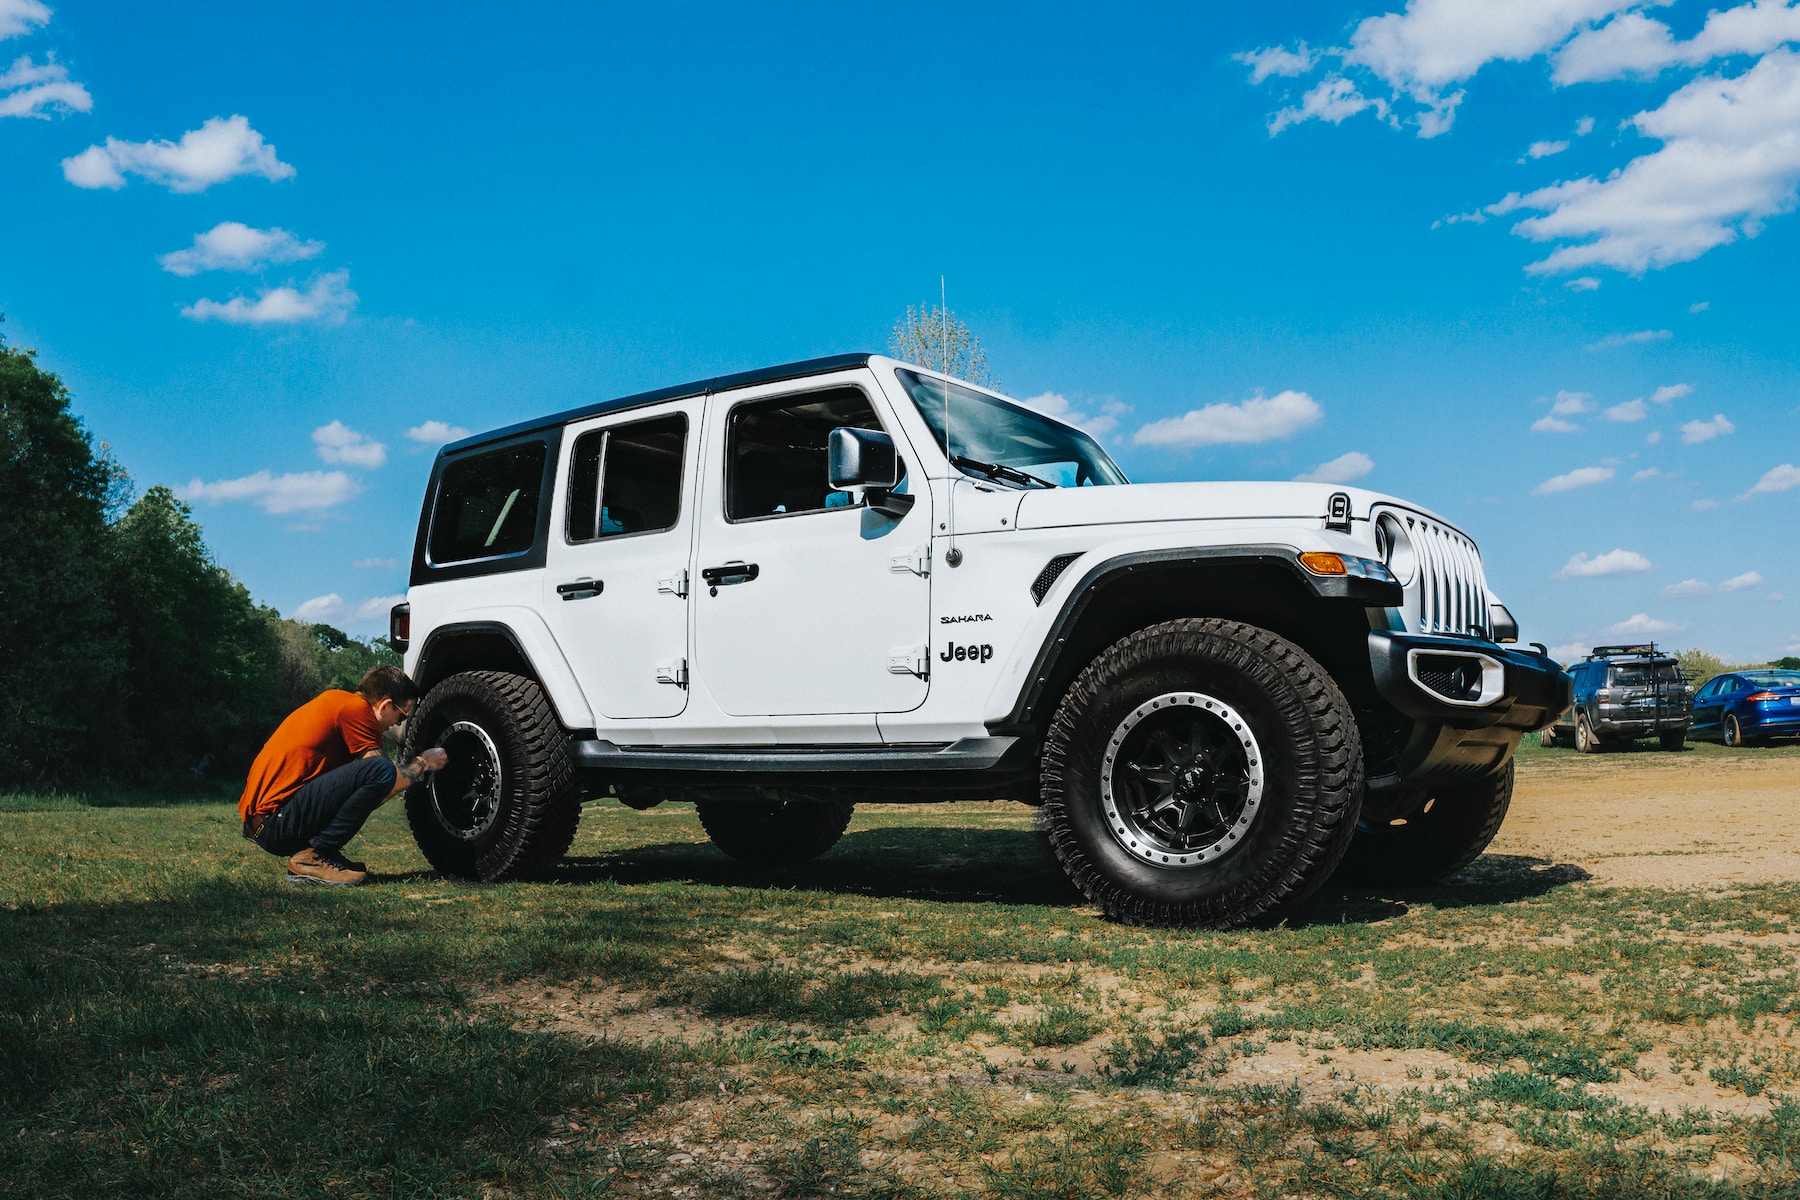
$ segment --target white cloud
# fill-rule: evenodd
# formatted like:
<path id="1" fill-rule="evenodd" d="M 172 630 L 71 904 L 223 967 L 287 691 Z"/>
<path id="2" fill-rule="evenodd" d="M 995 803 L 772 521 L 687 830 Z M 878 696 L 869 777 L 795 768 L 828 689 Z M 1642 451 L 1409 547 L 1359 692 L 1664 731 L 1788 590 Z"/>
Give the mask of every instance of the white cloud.
<path id="1" fill-rule="evenodd" d="M 1781 464 L 1765 473 L 1745 495 L 1772 494 L 1784 492 L 1800 487 L 1800 468 L 1790 464 Z"/>
<path id="2" fill-rule="evenodd" d="M 354 569 L 380 569 L 393 570 L 399 567 L 399 560 L 392 558 L 366 558 L 355 561 L 351 564 Z"/>
<path id="3" fill-rule="evenodd" d="M 48 120 L 51 109 L 63 113 L 91 111 L 93 98 L 82 85 L 69 79 L 67 70 L 49 57 L 42 66 L 36 65 L 28 55 L 17 59 L 0 77 L 0 117 L 32 117 Z M 5 19 L 4 7 L 0 7 L 0 23 Z"/>
<path id="4" fill-rule="evenodd" d="M 1551 413 L 1540 418 L 1529 426 L 1533 432 L 1555 433 L 1573 433 L 1580 432 L 1581 426 L 1566 420 Z"/>
<path id="5" fill-rule="evenodd" d="M 181 500 L 214 503 L 250 501 L 272 515 L 331 508 L 354 497 L 362 490 L 361 485 L 342 471 L 313 471 L 276 476 L 266 469 L 245 477 L 208 483 L 196 478 L 185 487 L 174 489 Z"/>
<path id="6" fill-rule="evenodd" d="M 1583 658 L 1589 653 L 1590 642 L 1577 641 L 1558 645 L 1549 648 L 1549 657 L 1560 663 L 1569 663 Z"/>
<path id="7" fill-rule="evenodd" d="M 197 321 L 217 320 L 233 324 L 265 325 L 318 321 L 329 324 L 340 324 L 359 299 L 347 286 L 348 270 L 341 270 L 318 277 L 303 293 L 290 286 L 261 290 L 255 302 L 238 295 L 222 303 L 204 298 L 183 309 L 181 315 Z"/>
<path id="8" fill-rule="evenodd" d="M 1745 590 L 1759 586 L 1764 582 L 1763 577 L 1756 571 L 1752 570 L 1738 575 L 1722 582 L 1718 586 L 1718 590 L 1723 593 L 1727 593 Z"/>
<path id="9" fill-rule="evenodd" d="M 1521 161 L 1541 159 L 1559 154 L 1567 150 L 1570 144 L 1566 139 L 1556 141 L 1537 141 L 1530 145 Z"/>
<path id="10" fill-rule="evenodd" d="M 1583 348 L 1591 351 L 1616 348 L 1621 346 L 1647 344 L 1669 339 L 1673 335 L 1669 329 L 1635 331 L 1628 333 L 1610 335 L 1594 343 L 1589 344 Z"/>
<path id="11" fill-rule="evenodd" d="M 1588 116 L 1584 116 L 1578 120 L 1575 129 L 1575 133 L 1577 137 L 1584 137 L 1591 133 L 1595 125 L 1595 118 Z"/>
<path id="12" fill-rule="evenodd" d="M 1710 309 L 1710 302 L 1706 301 L 1701 301 L 1690 305 L 1689 310 L 1690 315 L 1696 315 L 1705 312 Z"/>
<path id="13" fill-rule="evenodd" d="M 1295 476 L 1296 481 L 1336 484 L 1348 483 L 1366 476 L 1374 469 L 1374 461 L 1367 454 L 1357 451 L 1351 451 L 1319 465 L 1311 470 Z"/>
<path id="14" fill-rule="evenodd" d="M 1593 407 L 1591 393 L 1558 390 L 1552 404 L 1552 413 L 1561 416 L 1574 415 L 1591 411 Z"/>
<path id="15" fill-rule="evenodd" d="M 384 445 L 334 419 L 330 424 L 314 429 L 312 436 L 319 457 L 326 463 L 351 465 L 378 469 L 386 462 L 386 450 Z"/>
<path id="16" fill-rule="evenodd" d="M 1676 632 L 1682 630 L 1685 626 L 1654 618 L 1645 613 L 1638 613 L 1607 628 L 1604 632 L 1612 636 L 1632 637 Z"/>
<path id="17" fill-rule="evenodd" d="M 1681 425 L 1682 443 L 1691 445 L 1709 441 L 1719 436 L 1735 432 L 1735 426 L 1722 414 L 1717 414 L 1709 421 L 1691 421 Z"/>
<path id="18" fill-rule="evenodd" d="M 39 0 L 0 0 L 0 41 L 31 33 L 34 27 L 41 27 L 51 20 L 51 10 Z"/>
<path id="19" fill-rule="evenodd" d="M 1663 148 L 1636 158 L 1602 180 L 1590 176 L 1560 183 L 1523 195 L 1512 194 L 1486 209 L 1491 216 L 1526 209 L 1544 214 L 1519 220 L 1512 231 L 1536 242 L 1571 242 L 1526 269 L 1533 273 L 1558 273 L 1603 265 L 1635 274 L 1694 259 L 1714 248 L 1759 233 L 1765 219 L 1793 209 L 1800 177 L 1800 140 L 1793 133 L 1800 120 L 1800 55 L 1774 49 L 1739 76 L 1708 75 L 1689 82 L 1653 110 L 1638 113 L 1627 122 L 1641 134 L 1663 142 Z"/>
<path id="20" fill-rule="evenodd" d="M 1250 83 L 1255 86 L 1271 76 L 1289 77 L 1303 74 L 1311 70 L 1319 58 L 1318 52 L 1309 49 L 1305 42 L 1300 42 L 1294 51 L 1280 46 L 1273 46 L 1233 55 L 1234 60 L 1251 68 Z"/>
<path id="21" fill-rule="evenodd" d="M 1602 415 L 1606 420 L 1617 423 L 1627 423 L 1643 420 L 1647 416 L 1648 410 L 1646 403 L 1641 397 L 1611 406 L 1604 410 Z"/>
<path id="22" fill-rule="evenodd" d="M 1691 598 L 1707 596 L 1713 593 L 1712 585 L 1696 578 L 1692 578 L 1663 587 L 1658 594 L 1661 598 Z"/>
<path id="23" fill-rule="evenodd" d="M 1100 414 L 1092 414 L 1079 409 L 1060 393 L 1046 392 L 1022 401 L 1025 405 L 1083 430 L 1098 440 L 1117 430 L 1119 416 L 1129 410 L 1129 406 L 1112 400 L 1102 401 Z"/>
<path id="24" fill-rule="evenodd" d="M 1139 429 L 1132 439 L 1135 444 L 1190 448 L 1220 444 L 1254 444 L 1290 437 L 1318 423 L 1322 418 L 1322 407 L 1307 393 L 1286 389 L 1273 397 L 1256 396 L 1237 404 L 1215 403 L 1177 417 L 1152 422 Z"/>
<path id="25" fill-rule="evenodd" d="M 1622 13 L 1598 28 L 1585 30 L 1569 41 L 1558 54 L 1553 79 L 1560 85 L 1653 75 L 1668 67 L 1678 65 L 1696 66 L 1730 55 L 1762 55 L 1788 42 L 1800 40 L 1800 5 L 1788 5 L 1779 0 L 1754 0 L 1731 9 L 1710 12 L 1704 26 L 1692 40 L 1677 42 L 1667 25 L 1635 12 Z"/>
<path id="26" fill-rule="evenodd" d="M 1684 383 L 1678 383 L 1657 388 L 1650 398 L 1653 402 L 1659 404 L 1668 404 L 1692 394 L 1694 389 L 1691 385 Z"/>
<path id="27" fill-rule="evenodd" d="M 374 597 L 354 603 L 346 602 L 337 592 L 312 598 L 297 606 L 291 615 L 291 619 L 304 622 L 325 623 L 366 624 L 373 621 L 385 621 L 392 607 L 407 598 L 402 594 Z"/>
<path id="28" fill-rule="evenodd" d="M 1602 578 L 1639 573 L 1652 569 L 1652 563 L 1640 553 L 1623 549 L 1617 549 L 1591 557 L 1585 552 L 1576 553 L 1552 579 Z"/>
<path id="29" fill-rule="evenodd" d="M 1660 443 L 1662 439 L 1662 431 L 1659 429 L 1654 429 L 1647 434 L 1645 438 L 1646 445 L 1656 445 Z"/>
<path id="30" fill-rule="evenodd" d="M 1702 498 L 1692 502 L 1691 508 L 1696 511 L 1708 511 L 1719 507 L 1719 501 L 1712 498 Z"/>
<path id="31" fill-rule="evenodd" d="M 1364 97 L 1352 82 L 1340 76 L 1330 76 L 1303 95 L 1300 106 L 1281 109 L 1269 121 L 1268 128 L 1271 138 L 1293 124 L 1316 119 L 1335 125 L 1356 114 L 1373 109 L 1379 117 L 1386 118 L 1388 110 L 1385 101 Z"/>
<path id="32" fill-rule="evenodd" d="M 296 169 L 278 159 L 274 148 L 239 114 L 226 119 L 210 118 L 198 129 L 185 132 L 179 141 L 126 142 L 113 138 L 62 161 L 65 177 L 78 187 L 119 189 L 126 185 L 126 174 L 136 174 L 176 192 L 192 193 L 241 175 L 256 175 L 272 181 L 293 177 Z"/>
<path id="33" fill-rule="evenodd" d="M 471 431 L 463 427 L 436 420 L 429 420 L 417 426 L 408 429 L 405 434 L 407 438 L 424 446 L 435 447 L 470 436 Z"/>
<path id="34" fill-rule="evenodd" d="M 1616 470 L 1609 466 L 1591 466 L 1577 469 L 1568 473 L 1556 476 L 1541 483 L 1533 492 L 1539 495 L 1555 494 L 1601 483 L 1611 479 L 1615 476 Z"/>
<path id="35" fill-rule="evenodd" d="M 325 244 L 317 241 L 302 241 L 292 233 L 279 228 L 260 230 L 235 221 L 227 221 L 195 236 L 192 247 L 159 256 L 158 263 L 169 273 L 186 277 L 210 270 L 251 271 L 267 265 L 297 261 L 313 257 L 325 249 Z"/>
<path id="36" fill-rule="evenodd" d="M 1589 276 L 1583 276 L 1566 281 L 1563 285 L 1566 289 L 1578 292 L 1585 292 L 1597 290 L 1601 285 L 1601 281 L 1597 278 Z"/>
<path id="37" fill-rule="evenodd" d="M 1631 478 L 1632 482 L 1640 482 L 1667 477 L 1659 468 L 1651 467 L 1636 471 Z"/>

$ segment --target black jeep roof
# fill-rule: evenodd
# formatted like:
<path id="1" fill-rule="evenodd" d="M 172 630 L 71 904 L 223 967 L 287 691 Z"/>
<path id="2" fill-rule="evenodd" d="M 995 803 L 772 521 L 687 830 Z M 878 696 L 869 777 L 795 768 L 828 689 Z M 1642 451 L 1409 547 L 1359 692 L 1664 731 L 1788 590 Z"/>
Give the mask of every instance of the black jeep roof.
<path id="1" fill-rule="evenodd" d="M 866 365 L 874 354 L 864 352 L 824 357 L 720 376 L 598 402 L 469 436 L 443 447 L 441 453 L 449 454 L 519 435 L 565 424 L 572 421 L 661 402 L 753 385 L 800 378 Z"/>

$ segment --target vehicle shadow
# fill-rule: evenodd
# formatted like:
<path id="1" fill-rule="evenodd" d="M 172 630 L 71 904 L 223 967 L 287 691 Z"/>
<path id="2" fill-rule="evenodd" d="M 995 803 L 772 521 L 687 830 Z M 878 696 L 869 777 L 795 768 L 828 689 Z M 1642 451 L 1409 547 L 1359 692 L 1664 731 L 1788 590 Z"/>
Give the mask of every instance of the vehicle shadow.
<path id="1" fill-rule="evenodd" d="M 707 843 L 675 842 L 625 848 L 610 853 L 565 859 L 553 879 L 570 885 L 607 881 L 631 886 L 673 882 L 730 887 L 775 888 L 954 903 L 980 902 L 1065 908 L 1087 904 L 1030 830 L 949 828 L 878 828 L 847 834 L 830 853 L 812 862 L 788 867 L 761 867 L 732 860 Z M 1404 915 L 1415 905 L 1460 908 L 1517 903 L 1590 877 L 1581 867 L 1517 855 L 1488 855 L 1449 881 L 1428 887 L 1400 889 L 1345 889 L 1329 884 L 1287 920 L 1294 927 L 1349 923 L 1370 924 Z"/>

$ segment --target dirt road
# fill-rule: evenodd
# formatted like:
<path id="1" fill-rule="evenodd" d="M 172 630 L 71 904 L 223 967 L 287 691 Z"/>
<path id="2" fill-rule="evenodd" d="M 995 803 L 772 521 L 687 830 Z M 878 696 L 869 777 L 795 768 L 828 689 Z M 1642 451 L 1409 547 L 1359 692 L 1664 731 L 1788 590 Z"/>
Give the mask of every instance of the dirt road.
<path id="1" fill-rule="evenodd" d="M 1800 747 L 1754 748 L 1733 752 L 1703 745 L 1675 755 L 1647 749 L 1585 756 L 1566 750 L 1522 755 L 1512 809 L 1491 851 L 1525 854 L 1581 866 L 1604 884 L 1682 888 L 1800 880 Z"/>

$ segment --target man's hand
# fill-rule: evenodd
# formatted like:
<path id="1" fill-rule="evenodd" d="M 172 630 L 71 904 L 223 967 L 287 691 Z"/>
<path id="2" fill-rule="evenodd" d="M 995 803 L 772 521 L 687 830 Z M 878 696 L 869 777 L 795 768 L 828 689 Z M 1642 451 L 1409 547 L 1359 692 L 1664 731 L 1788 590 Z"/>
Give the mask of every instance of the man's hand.
<path id="1" fill-rule="evenodd" d="M 398 793 L 417 783 L 428 773 L 443 769 L 448 763 L 448 753 L 440 747 L 433 747 L 422 752 L 411 760 L 398 768 L 394 789 L 390 796 Z"/>

